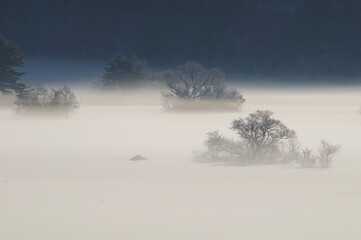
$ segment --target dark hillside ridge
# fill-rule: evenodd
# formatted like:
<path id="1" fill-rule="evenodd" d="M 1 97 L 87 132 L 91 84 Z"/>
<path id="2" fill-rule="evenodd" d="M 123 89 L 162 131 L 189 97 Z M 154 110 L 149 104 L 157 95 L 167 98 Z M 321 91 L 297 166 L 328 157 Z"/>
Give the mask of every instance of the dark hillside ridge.
<path id="1" fill-rule="evenodd" d="M 353 78 L 359 76 L 361 72 L 361 0 L 249 0 L 171 0 L 97 0 L 0 0 L 0 33 L 17 44 L 31 57 L 56 57 L 90 59 L 107 59 L 116 53 L 143 58 L 153 66 L 173 66 L 184 63 L 188 60 L 198 61 L 209 67 L 218 67 L 229 73 L 239 73 L 249 76 L 289 77 L 294 76 L 318 78 L 327 76 Z"/>

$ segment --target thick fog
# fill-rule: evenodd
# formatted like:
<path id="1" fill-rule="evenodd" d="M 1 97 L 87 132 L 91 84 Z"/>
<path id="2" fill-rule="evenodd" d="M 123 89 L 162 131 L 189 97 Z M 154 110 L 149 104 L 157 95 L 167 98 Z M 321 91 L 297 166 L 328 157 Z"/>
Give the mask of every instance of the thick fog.
<path id="1" fill-rule="evenodd" d="M 317 0 L 194 0 L 190 1 L 178 0 L 101 0 L 2 0 L 0 4 L 0 240 L 244 240 L 361 240 L 361 47 L 361 1 Z"/>
<path id="2" fill-rule="evenodd" d="M 22 118 L 15 112 L 10 100 L 0 108 L 0 226 L 0 239 L 88 239 L 296 239 L 359 239 L 361 235 L 359 227 L 361 212 L 361 174 L 360 156 L 361 116 L 358 111 L 361 103 L 360 87 L 293 86 L 283 87 L 240 86 L 238 88 L 247 100 L 239 112 L 195 112 L 189 113 L 165 112 L 161 106 L 161 96 L 158 89 L 144 90 L 114 94 L 102 94 L 84 87 L 75 87 L 75 92 L 81 99 L 81 107 L 67 118 Z M 218 130 L 228 137 L 238 138 L 229 128 L 232 120 L 246 116 L 257 109 L 274 111 L 275 117 L 297 132 L 298 138 L 302 146 L 317 150 L 321 138 L 343 145 L 331 169 L 305 169 L 295 165 L 231 166 L 196 163 L 193 152 L 203 150 L 207 132 Z M 148 158 L 143 161 L 129 161 L 138 154 Z"/>

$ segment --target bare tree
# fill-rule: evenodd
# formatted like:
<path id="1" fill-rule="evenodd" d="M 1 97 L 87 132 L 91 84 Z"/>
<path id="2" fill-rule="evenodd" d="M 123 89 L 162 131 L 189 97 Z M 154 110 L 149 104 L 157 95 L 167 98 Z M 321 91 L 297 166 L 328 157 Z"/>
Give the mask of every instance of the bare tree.
<path id="1" fill-rule="evenodd" d="M 229 107 L 238 109 L 243 102 L 245 101 L 242 95 L 236 90 L 227 88 L 227 87 L 224 81 L 225 75 L 220 69 L 207 69 L 201 64 L 193 61 L 189 61 L 184 65 L 178 66 L 176 70 L 166 72 L 162 75 L 162 79 L 165 83 L 169 91 L 169 92 L 163 94 L 166 100 L 165 108 L 171 108 L 175 106 L 174 102 L 177 100 L 223 100 Z M 222 107 L 227 107 L 224 103 Z"/>
<path id="2" fill-rule="evenodd" d="M 287 127 L 279 120 L 272 118 L 273 113 L 270 111 L 263 111 L 259 110 L 254 113 L 250 114 L 247 118 L 243 119 L 234 120 L 232 123 L 231 129 L 235 130 L 247 146 L 251 153 L 251 157 L 253 160 L 260 161 L 265 157 L 271 153 L 277 150 L 281 141 L 291 139 L 296 137 L 296 133 L 292 130 Z"/>
<path id="3" fill-rule="evenodd" d="M 205 69 L 202 64 L 193 61 L 189 61 L 184 65 L 178 66 L 176 70 L 167 72 L 163 74 L 163 79 L 169 88 L 170 91 L 178 97 L 188 99 L 198 99 L 203 97 L 218 88 L 223 84 L 224 73 L 218 69 Z"/>

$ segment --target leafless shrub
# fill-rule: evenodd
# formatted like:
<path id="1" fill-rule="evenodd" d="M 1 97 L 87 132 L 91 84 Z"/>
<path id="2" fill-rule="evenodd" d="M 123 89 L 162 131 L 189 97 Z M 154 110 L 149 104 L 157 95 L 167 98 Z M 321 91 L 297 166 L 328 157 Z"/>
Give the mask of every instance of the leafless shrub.
<path id="1" fill-rule="evenodd" d="M 319 167 L 324 168 L 330 167 L 335 154 L 339 152 L 340 145 L 331 145 L 322 139 L 318 156 L 314 155 L 310 149 L 304 149 L 300 150 L 300 145 L 296 138 L 296 133 L 287 127 L 279 120 L 272 118 L 273 113 L 269 111 L 262 111 L 258 110 L 247 117 L 243 119 L 233 120 L 231 128 L 239 134 L 240 140 L 236 141 L 225 137 L 217 131 L 208 133 L 208 137 L 205 142 L 206 151 L 196 154 L 196 160 L 204 162 L 236 163 L 246 165 L 255 164 L 296 163 L 305 168 Z"/>
<path id="2" fill-rule="evenodd" d="M 207 150 L 204 152 L 196 154 L 196 159 L 200 161 L 209 162 L 223 162 L 221 163 L 230 162 L 235 162 L 235 161 L 239 162 L 240 159 L 245 160 L 241 163 L 246 163 L 245 151 L 244 147 L 241 142 L 228 139 L 222 135 L 220 135 L 218 131 L 207 133 L 208 137 L 204 143 Z"/>
<path id="3" fill-rule="evenodd" d="M 63 88 L 55 89 L 50 90 L 41 86 L 26 86 L 22 91 L 17 94 L 17 98 L 15 102 L 18 108 L 18 112 L 24 114 L 33 114 L 50 112 L 65 115 L 67 115 L 79 107 L 80 103 L 75 95 L 68 86 L 64 86 Z"/>
<path id="4" fill-rule="evenodd" d="M 321 142 L 318 152 L 317 156 L 313 155 L 311 150 L 310 149 L 306 149 L 302 150 L 302 154 L 300 155 L 299 162 L 302 167 L 309 168 L 317 167 L 324 168 L 329 168 L 331 165 L 334 157 L 340 150 L 341 145 L 332 145 L 322 139 Z"/>
<path id="5" fill-rule="evenodd" d="M 302 154 L 300 156 L 299 161 L 301 166 L 307 168 L 311 168 L 316 166 L 317 162 L 317 157 L 313 155 L 311 150 L 306 148 L 302 150 Z"/>
<path id="6" fill-rule="evenodd" d="M 282 163 L 293 163 L 297 162 L 300 157 L 300 145 L 297 140 L 296 138 L 292 138 L 288 140 L 287 141 L 281 142 L 279 149 L 280 161 Z"/>
<path id="7" fill-rule="evenodd" d="M 285 142 L 295 138 L 296 135 L 294 131 L 287 128 L 282 122 L 271 117 L 273 113 L 269 111 L 256 111 L 244 119 L 241 118 L 232 122 L 231 128 L 237 132 L 241 140 L 237 141 L 231 140 L 224 137 L 217 132 L 210 133 L 205 143 L 207 149 L 203 156 L 212 159 L 223 160 L 224 158 L 235 160 L 244 164 L 274 163 L 279 162 L 288 154 L 290 155 L 295 154 L 293 148 L 297 147 Z M 287 147 L 288 149 L 284 156 L 282 149 Z"/>
<path id="8" fill-rule="evenodd" d="M 319 166 L 323 168 L 327 168 L 331 166 L 334 157 L 340 150 L 341 146 L 339 145 L 332 145 L 322 139 L 321 142 L 321 144 L 319 148 L 319 155 L 318 159 L 319 163 Z"/>

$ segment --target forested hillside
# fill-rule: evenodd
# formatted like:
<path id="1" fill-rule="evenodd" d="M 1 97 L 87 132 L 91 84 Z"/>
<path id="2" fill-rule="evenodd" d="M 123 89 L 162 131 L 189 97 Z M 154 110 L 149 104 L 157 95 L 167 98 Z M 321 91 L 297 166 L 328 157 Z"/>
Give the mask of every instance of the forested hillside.
<path id="1" fill-rule="evenodd" d="M 89 0 L 2 0 L 0 8 L 0 33 L 17 44 L 30 56 L 63 57 L 95 59 L 107 59 L 116 53 L 143 58 L 153 66 L 171 66 L 183 63 L 189 59 L 199 61 L 210 67 L 219 67 L 228 72 L 257 76 L 314 76 L 354 77 L 361 73 L 361 1 L 357 0 L 194 0 L 136 0 L 130 1 L 108 0 L 97 1 Z"/>

